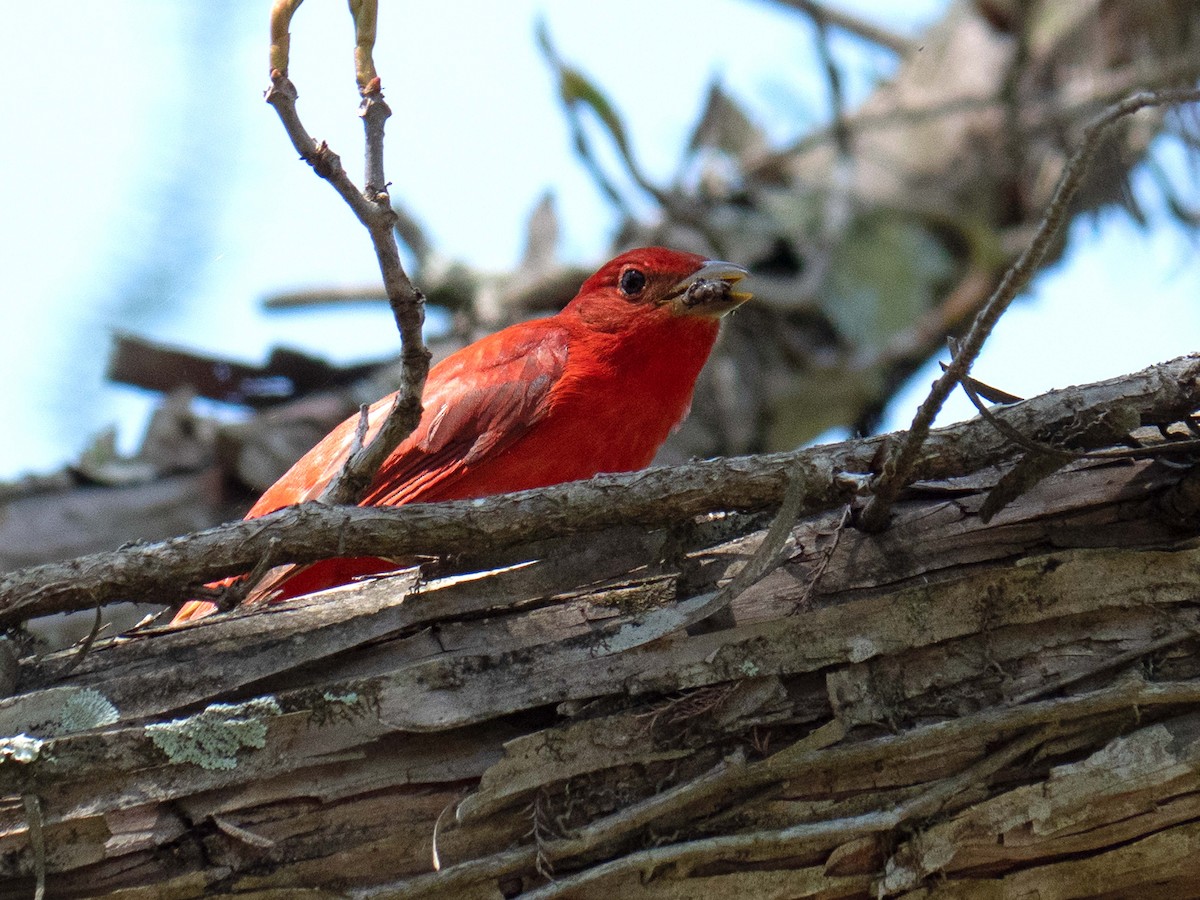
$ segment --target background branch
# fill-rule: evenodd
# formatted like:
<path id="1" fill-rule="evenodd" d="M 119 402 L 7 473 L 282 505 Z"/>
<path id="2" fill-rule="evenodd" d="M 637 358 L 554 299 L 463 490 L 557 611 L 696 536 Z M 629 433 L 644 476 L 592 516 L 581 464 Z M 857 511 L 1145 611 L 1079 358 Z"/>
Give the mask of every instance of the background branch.
<path id="1" fill-rule="evenodd" d="M 914 45 L 912 40 L 887 29 L 878 24 L 856 16 L 843 10 L 833 9 L 815 0 L 772 0 L 780 5 L 801 12 L 815 20 L 821 21 L 899 54 L 909 53 Z"/>

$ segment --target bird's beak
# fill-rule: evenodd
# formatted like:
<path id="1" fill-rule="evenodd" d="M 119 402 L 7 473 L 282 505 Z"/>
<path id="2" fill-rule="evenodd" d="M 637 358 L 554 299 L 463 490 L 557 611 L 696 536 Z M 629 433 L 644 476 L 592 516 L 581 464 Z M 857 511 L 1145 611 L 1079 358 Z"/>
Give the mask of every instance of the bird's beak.
<path id="1" fill-rule="evenodd" d="M 749 274 L 745 268 L 725 261 L 708 260 L 696 271 L 679 282 L 668 296 L 675 299 L 678 314 L 717 318 L 723 316 L 751 298 L 753 294 L 743 291 L 734 291 L 734 286 Z"/>

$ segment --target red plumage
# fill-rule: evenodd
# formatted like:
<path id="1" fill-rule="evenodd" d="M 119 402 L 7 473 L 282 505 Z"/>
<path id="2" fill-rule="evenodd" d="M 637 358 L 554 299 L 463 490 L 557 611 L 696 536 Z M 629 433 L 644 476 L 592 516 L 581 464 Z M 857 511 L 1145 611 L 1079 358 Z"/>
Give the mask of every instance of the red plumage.
<path id="1" fill-rule="evenodd" d="M 644 248 L 619 255 L 585 281 L 576 297 L 557 315 L 513 325 L 457 351 L 430 369 L 420 425 L 383 463 L 361 504 L 392 505 L 479 497 L 587 478 L 597 473 L 629 471 L 645 467 L 688 411 L 696 379 L 717 337 L 719 317 L 750 297 L 730 289 L 746 272 L 739 267 L 664 248 Z M 317 497 L 346 460 L 359 418 L 356 414 L 339 425 L 262 495 L 246 516 L 252 518 Z M 354 577 L 395 567 L 385 559 L 331 559 L 276 573 L 268 582 L 273 597 L 290 597 L 346 582 Z M 376 433 L 394 400 L 391 394 L 370 407 L 368 439 Z M 213 604 L 188 603 L 175 618 L 175 623 L 207 615 Z"/>

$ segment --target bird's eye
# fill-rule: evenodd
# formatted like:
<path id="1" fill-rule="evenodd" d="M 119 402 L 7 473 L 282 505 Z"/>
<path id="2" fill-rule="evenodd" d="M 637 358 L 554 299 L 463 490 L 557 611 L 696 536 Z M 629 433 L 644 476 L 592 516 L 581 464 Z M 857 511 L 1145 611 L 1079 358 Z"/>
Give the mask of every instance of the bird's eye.
<path id="1" fill-rule="evenodd" d="M 627 297 L 634 297 L 641 293 L 645 286 L 647 279 L 643 272 L 635 268 L 631 268 L 624 271 L 621 275 L 619 281 L 619 287 L 622 293 Z"/>

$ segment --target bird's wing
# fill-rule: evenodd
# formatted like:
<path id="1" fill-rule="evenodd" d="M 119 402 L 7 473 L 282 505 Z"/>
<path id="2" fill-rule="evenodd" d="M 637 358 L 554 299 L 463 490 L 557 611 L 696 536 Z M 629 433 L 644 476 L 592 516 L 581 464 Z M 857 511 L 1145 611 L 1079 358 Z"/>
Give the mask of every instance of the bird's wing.
<path id="1" fill-rule="evenodd" d="M 362 503 L 389 505 L 445 497 L 455 482 L 471 466 L 487 456 L 498 454 L 529 431 L 549 411 L 551 391 L 566 369 L 568 350 L 566 331 L 557 327 L 528 327 L 542 323 L 529 323 L 498 333 L 448 358 L 431 379 L 424 399 L 425 411 L 419 428 L 383 463 Z"/>
<path id="2" fill-rule="evenodd" d="M 549 394 L 567 366 L 567 331 L 545 320 L 536 320 L 505 329 L 452 354 L 431 370 L 423 398 L 424 412 L 418 428 L 384 461 L 362 503 L 393 505 L 443 496 L 467 467 L 489 453 L 499 452 L 533 426 L 549 409 Z M 248 514 L 250 518 L 318 497 L 345 462 L 353 442 L 359 416 L 352 416 L 336 428 L 265 492 Z M 371 405 L 367 440 L 374 437 L 394 402 L 394 393 Z"/>

